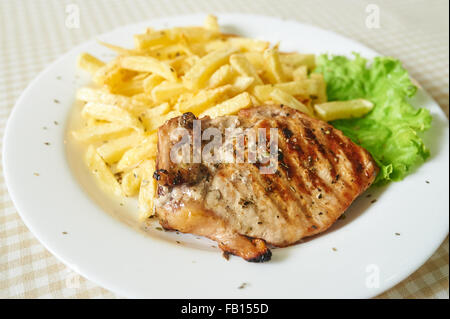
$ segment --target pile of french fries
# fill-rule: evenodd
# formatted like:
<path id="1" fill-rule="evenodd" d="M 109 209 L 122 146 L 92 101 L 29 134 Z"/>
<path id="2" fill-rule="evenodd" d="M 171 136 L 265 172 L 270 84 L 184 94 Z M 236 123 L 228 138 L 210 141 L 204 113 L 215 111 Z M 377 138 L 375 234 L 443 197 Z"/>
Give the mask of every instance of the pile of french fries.
<path id="1" fill-rule="evenodd" d="M 311 73 L 315 66 L 315 56 L 311 54 L 289 53 L 279 52 L 277 45 L 271 47 L 268 42 L 221 33 L 216 17 L 208 15 L 202 27 L 178 27 L 157 31 L 149 28 L 142 34 L 134 35 L 135 47 L 130 49 L 104 43 L 100 43 L 117 53 L 117 57 L 106 63 L 87 53 L 81 53 L 77 65 L 91 74 L 95 87 L 81 88 L 77 93 L 77 98 L 85 103 L 81 113 L 86 125 L 72 134 L 76 139 L 88 145 L 86 160 L 88 167 L 96 177 L 103 189 L 118 196 L 139 196 L 139 208 L 141 217 L 146 218 L 153 215 L 153 203 L 156 185 L 152 176 L 155 169 L 155 159 L 157 151 L 157 129 L 168 120 L 185 112 L 191 112 L 200 117 L 205 116 L 215 117 L 237 113 L 241 109 L 269 103 L 283 104 L 301 111 L 311 116 L 329 120 L 339 117 L 339 113 L 348 109 L 345 102 L 336 102 L 330 107 L 327 102 L 326 84 L 321 74 Z M 363 113 L 370 105 L 353 101 L 353 112 Z"/>

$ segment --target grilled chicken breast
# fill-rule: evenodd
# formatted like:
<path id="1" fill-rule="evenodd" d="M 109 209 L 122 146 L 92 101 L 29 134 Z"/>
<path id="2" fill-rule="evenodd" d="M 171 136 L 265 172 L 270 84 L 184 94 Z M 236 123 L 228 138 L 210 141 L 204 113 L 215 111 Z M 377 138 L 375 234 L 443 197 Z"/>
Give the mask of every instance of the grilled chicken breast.
<path id="1" fill-rule="evenodd" d="M 310 117 L 289 107 L 270 105 L 241 110 L 237 116 L 226 116 L 213 119 L 207 117 L 200 119 L 202 131 L 212 127 L 223 130 L 228 127 L 247 129 L 278 128 L 278 166 L 274 174 L 261 174 L 261 163 L 248 163 L 248 149 L 245 153 L 246 162 L 240 163 L 175 163 L 171 161 L 170 150 L 180 139 L 174 138 L 172 132 L 180 126 L 192 134 L 194 117 L 190 112 L 169 121 L 159 129 L 157 165 L 154 176 L 158 185 L 158 197 L 155 203 L 155 210 L 162 226 L 167 229 L 204 236 L 216 241 L 224 252 L 239 256 L 249 261 L 260 262 L 270 260 L 271 254 L 267 244 L 282 247 L 294 244 L 303 238 L 323 232 L 333 224 L 359 195 L 371 185 L 379 169 L 367 151 L 355 144 L 341 132 L 325 122 Z"/>

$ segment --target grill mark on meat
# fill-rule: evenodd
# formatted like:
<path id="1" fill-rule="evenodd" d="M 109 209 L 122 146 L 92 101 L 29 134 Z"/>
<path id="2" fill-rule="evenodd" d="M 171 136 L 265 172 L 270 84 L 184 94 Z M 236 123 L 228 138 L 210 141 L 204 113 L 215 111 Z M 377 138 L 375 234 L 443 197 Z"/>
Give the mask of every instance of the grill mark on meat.
<path id="1" fill-rule="evenodd" d="M 277 203 L 275 199 L 273 194 L 277 194 L 277 185 L 274 184 L 272 180 L 265 175 L 255 174 L 252 171 L 252 177 L 256 178 L 257 183 L 255 185 L 255 189 L 261 194 L 269 201 L 272 206 L 276 206 Z"/>
<path id="2" fill-rule="evenodd" d="M 329 152 L 326 151 L 324 146 L 317 137 L 314 133 L 314 131 L 310 129 L 307 130 L 309 130 L 308 134 L 313 137 L 311 138 L 314 142 L 318 148 L 319 151 L 327 161 L 330 168 L 330 175 L 333 179 L 336 177 L 337 173 L 335 168 L 333 164 L 332 163 L 333 159 L 330 155 Z"/>
<path id="3" fill-rule="evenodd" d="M 304 134 L 306 138 L 309 142 L 309 152 L 313 158 L 313 162 L 316 162 L 318 154 L 315 153 L 316 147 L 323 155 L 323 147 L 318 141 L 316 136 L 310 126 L 310 122 L 306 120 L 302 119 L 303 129 Z M 330 192 L 330 188 L 327 184 L 317 173 L 317 167 L 312 166 L 314 167 L 308 171 L 313 182 L 315 187 L 323 189 L 327 192 Z M 328 157 L 324 156 L 324 157 L 329 164 Z"/>
<path id="4" fill-rule="evenodd" d="M 346 143 L 339 134 L 336 134 L 334 129 L 330 129 L 329 140 L 335 143 L 336 147 L 340 147 L 343 151 L 346 158 L 351 164 L 353 170 L 352 175 L 354 178 L 353 183 L 359 186 L 362 186 L 361 180 L 361 176 L 363 169 L 360 162 L 363 158 L 361 153 L 356 151 L 355 147 L 356 145 L 352 143 Z"/>
<path id="5" fill-rule="evenodd" d="M 287 192 L 285 187 L 282 182 L 279 176 L 275 174 L 264 174 L 265 178 L 270 180 L 270 186 L 272 187 L 272 191 L 270 193 L 266 192 L 264 183 L 262 181 L 261 175 L 256 172 L 253 174 L 258 181 L 259 188 L 262 194 L 268 194 L 272 204 L 276 207 L 276 206 L 280 207 L 279 214 L 282 218 L 288 222 L 290 222 L 290 219 L 286 212 L 287 207 L 286 206 L 286 200 L 290 199 L 281 196 L 286 196 Z"/>
<path id="6" fill-rule="evenodd" d="M 306 158 L 301 148 L 298 144 L 293 144 L 290 140 L 289 143 L 286 143 L 287 148 L 289 155 L 288 157 L 293 157 L 295 156 L 297 158 L 293 158 L 290 161 L 294 162 L 299 163 L 301 168 L 306 168 L 304 167 L 303 162 Z M 303 193 L 308 194 L 310 194 L 310 190 L 306 187 L 306 183 L 303 177 L 303 174 L 298 170 L 299 175 L 295 175 L 294 180 L 296 183 L 296 190 Z"/>
<path id="7" fill-rule="evenodd" d="M 331 187 L 332 181 L 336 180 L 337 174 L 335 166 L 333 163 L 335 157 L 331 156 L 334 153 L 327 152 L 319 137 L 315 134 L 315 130 L 310 127 L 311 123 L 308 121 L 303 119 L 302 122 L 304 125 L 305 134 L 309 141 L 310 141 L 315 145 L 322 156 L 321 160 L 326 161 L 325 165 L 329 171 L 331 179 L 331 181 L 324 181 L 319 175 L 315 174 L 315 170 L 311 172 L 314 173 L 313 178 L 317 178 L 319 182 L 314 185 L 321 189 L 328 194 L 330 192 L 336 194 L 339 190 L 335 187 Z M 341 203 L 340 197 L 336 195 L 336 199 Z M 323 134 L 325 135 L 325 140 L 324 142 L 328 144 L 326 138 L 329 135 Z M 321 126 L 321 132 L 323 129 Z"/>
<path id="8" fill-rule="evenodd" d="M 257 170 L 252 167 L 250 175 L 253 183 L 253 189 L 257 198 L 263 198 L 269 202 L 271 206 L 276 207 L 278 203 L 274 199 L 272 195 L 275 193 L 271 192 L 268 192 L 266 187 L 267 183 L 264 177 L 259 174 Z M 262 213 L 263 210 L 260 209 L 259 205 L 255 205 L 255 209 L 257 210 L 258 215 L 258 219 L 257 226 L 267 223 L 267 220 Z"/>
<path id="9" fill-rule="evenodd" d="M 311 219 L 313 217 L 309 212 L 309 208 L 302 195 L 303 194 L 311 195 L 311 193 L 305 185 L 305 183 L 301 173 L 302 166 L 297 167 L 296 163 L 300 162 L 295 160 L 292 156 L 283 156 L 283 162 L 284 160 L 286 165 L 284 171 L 284 172 L 288 178 L 280 179 L 287 184 L 284 191 L 290 194 L 296 201 L 300 206 L 300 211 L 302 211 L 307 219 Z M 283 150 L 289 149 L 289 144 L 283 139 L 279 139 L 279 148 Z M 276 124 L 279 128 L 280 124 L 277 120 Z M 292 187 L 294 188 L 294 192 L 292 191 Z M 293 169 L 295 172 L 291 173 Z"/>
<path id="10" fill-rule="evenodd" d="M 280 183 L 277 175 L 270 175 L 269 174 L 270 178 L 264 176 L 264 180 L 268 184 L 265 184 L 261 180 L 259 188 L 261 192 L 264 191 L 264 193 L 270 201 L 273 207 L 280 207 L 277 212 L 274 219 L 278 222 L 286 221 L 284 222 L 288 223 L 292 221 L 287 213 L 287 208 L 284 201 L 280 199 L 280 194 L 286 193 L 288 191 Z M 270 191 L 267 190 L 267 186 L 269 183 Z M 259 174 L 258 175 L 259 178 L 263 178 Z"/>
<path id="11" fill-rule="evenodd" d="M 283 155 L 283 161 L 284 165 L 280 165 L 286 173 L 289 178 L 295 182 L 294 187 L 296 188 L 296 192 L 300 193 L 304 193 L 311 194 L 309 190 L 305 185 L 305 181 L 300 171 L 303 166 L 298 167 L 297 163 L 302 164 L 302 157 L 303 153 L 300 146 L 292 141 L 292 138 L 296 138 L 293 132 L 289 128 L 285 127 L 281 130 L 287 130 L 289 131 L 288 135 L 290 136 L 289 141 L 282 139 L 278 139 L 279 147 L 282 151 Z M 275 127 L 282 127 L 281 121 L 276 120 Z M 297 156 L 298 160 L 296 162 L 292 155 L 294 152 Z"/>

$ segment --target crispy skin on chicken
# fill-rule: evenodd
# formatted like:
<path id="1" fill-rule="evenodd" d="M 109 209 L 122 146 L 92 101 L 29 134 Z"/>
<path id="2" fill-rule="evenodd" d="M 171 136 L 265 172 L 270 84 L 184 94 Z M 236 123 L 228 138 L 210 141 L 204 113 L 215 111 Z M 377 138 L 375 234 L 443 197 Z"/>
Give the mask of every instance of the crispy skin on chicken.
<path id="1" fill-rule="evenodd" d="M 171 132 L 179 127 L 185 127 L 192 135 L 192 122 L 196 117 L 189 113 L 169 121 L 159 129 L 157 165 L 154 177 L 158 183 L 158 197 L 155 204 L 157 215 L 163 228 L 204 236 L 216 241 L 224 252 L 239 256 L 249 261 L 260 262 L 270 260 L 271 253 L 266 244 L 282 247 L 298 243 L 302 238 L 323 232 L 335 222 L 358 196 L 372 184 L 379 169 L 367 151 L 355 144 L 341 132 L 325 122 L 310 117 L 289 107 L 270 105 L 241 110 L 237 116 L 226 116 L 214 119 L 207 117 L 201 119 L 202 130 L 213 127 L 223 130 L 229 126 L 246 129 L 278 128 L 278 168 L 274 174 L 261 174 L 258 163 L 248 163 L 247 154 L 245 163 L 218 164 L 202 163 L 173 163 L 170 159 L 170 149 L 179 140 L 171 138 Z"/>

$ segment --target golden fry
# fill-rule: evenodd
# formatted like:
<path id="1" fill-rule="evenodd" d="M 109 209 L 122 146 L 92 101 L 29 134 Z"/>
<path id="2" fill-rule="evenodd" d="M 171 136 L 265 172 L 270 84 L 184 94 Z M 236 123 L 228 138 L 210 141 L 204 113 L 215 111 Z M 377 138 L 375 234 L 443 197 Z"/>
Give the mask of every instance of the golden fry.
<path id="1" fill-rule="evenodd" d="M 125 171 L 130 169 L 138 165 L 144 160 L 148 158 L 152 158 L 156 157 L 157 145 L 157 135 L 158 134 L 154 133 L 144 139 L 141 143 L 134 147 L 126 151 L 118 163 L 116 169 L 119 171 Z"/>
<path id="2" fill-rule="evenodd" d="M 215 71 L 221 66 L 226 63 L 230 55 L 237 51 L 235 49 L 229 49 L 225 50 L 214 51 L 201 58 L 185 75 L 183 80 L 187 88 L 192 90 L 196 90 L 204 87 L 205 83 L 209 78 L 211 74 Z"/>
<path id="3" fill-rule="evenodd" d="M 282 53 L 284 54 L 280 54 L 280 59 L 281 63 L 292 66 L 292 67 L 296 68 L 302 65 L 308 66 L 307 67 L 309 71 L 313 70 L 316 66 L 316 58 L 314 54 L 310 54 L 290 53 Z"/>
<path id="4" fill-rule="evenodd" d="M 152 89 L 151 95 L 154 102 L 159 103 L 160 103 L 171 100 L 176 100 L 179 95 L 187 91 L 186 87 L 181 83 L 179 82 L 169 82 L 165 81 Z"/>
<path id="5" fill-rule="evenodd" d="M 79 141 L 86 143 L 90 143 L 94 142 L 107 140 L 113 138 L 115 138 L 130 132 L 130 128 L 125 126 L 119 125 L 115 123 L 103 123 L 101 124 L 91 125 L 72 132 L 73 136 Z"/>
<path id="6" fill-rule="evenodd" d="M 77 63 L 80 68 L 87 71 L 92 74 L 94 74 L 99 69 L 105 65 L 106 64 L 95 57 L 87 53 L 81 53 L 78 57 L 78 61 Z"/>
<path id="7" fill-rule="evenodd" d="M 119 196 L 123 196 L 122 190 L 118 182 L 109 168 L 100 156 L 96 151 L 93 145 L 89 146 L 85 156 L 86 165 L 95 177 L 99 185 L 105 192 Z"/>
<path id="8" fill-rule="evenodd" d="M 251 106 L 252 102 L 250 96 L 247 92 L 245 92 L 240 94 L 213 107 L 208 109 L 201 114 L 200 117 L 209 116 L 212 118 L 214 118 L 225 115 L 229 115 L 237 113 L 241 109 Z"/>
<path id="9" fill-rule="evenodd" d="M 195 95 L 191 97 L 179 102 L 178 110 L 181 112 L 191 112 L 197 115 L 198 114 L 207 108 L 222 101 L 228 97 L 228 93 L 232 91 L 232 85 L 226 85 L 214 89 L 206 90 L 201 90 Z"/>
<path id="10" fill-rule="evenodd" d="M 274 88 L 270 95 L 271 96 L 272 100 L 280 104 L 293 108 L 311 116 L 315 116 L 312 110 L 289 94 L 277 88 Z"/>
<path id="11" fill-rule="evenodd" d="M 339 119 L 357 118 L 363 116 L 372 110 L 373 106 L 373 103 L 367 100 L 363 99 L 354 99 L 356 100 L 330 102 L 319 104 L 314 105 L 314 109 L 321 119 L 325 121 L 331 121 Z"/>
<path id="12" fill-rule="evenodd" d="M 154 205 L 153 203 L 156 192 L 156 182 L 153 176 L 155 169 L 156 164 L 154 160 L 146 160 L 140 166 L 142 174 L 142 178 L 140 186 L 139 197 L 139 203 L 140 219 L 144 219 L 149 217 L 154 214 Z"/>
<path id="13" fill-rule="evenodd" d="M 307 79 L 308 77 L 308 68 L 306 65 L 302 65 L 298 67 L 293 71 L 293 80 L 296 81 L 302 81 Z"/>
<path id="14" fill-rule="evenodd" d="M 213 32 L 218 33 L 220 32 L 218 21 L 216 16 L 209 14 L 211 15 L 207 15 L 206 20 L 205 18 L 204 25 L 205 29 L 209 30 Z"/>
<path id="15" fill-rule="evenodd" d="M 318 73 L 314 73 L 310 75 L 310 78 L 315 81 L 316 81 L 317 89 L 317 94 L 313 94 L 313 101 L 317 104 L 323 103 L 327 102 L 328 98 L 327 100 L 326 84 L 324 79 L 323 74 Z"/>
<path id="16" fill-rule="evenodd" d="M 230 58 L 230 63 L 233 68 L 239 73 L 244 76 L 254 78 L 253 85 L 262 85 L 263 83 L 254 67 L 253 66 L 244 55 L 240 54 L 233 54 Z"/>
<path id="17" fill-rule="evenodd" d="M 286 77 L 284 73 L 283 68 L 280 62 L 278 50 L 275 48 L 273 49 L 269 49 L 265 51 L 264 52 L 264 58 L 266 65 L 266 73 L 271 83 L 276 84 L 274 83 L 279 83 L 284 82 Z"/>
<path id="18" fill-rule="evenodd" d="M 223 85 L 230 83 L 234 75 L 234 72 L 232 68 L 229 64 L 225 64 L 215 71 L 210 78 L 208 87 L 211 88 L 216 88 Z"/>
<path id="19" fill-rule="evenodd" d="M 254 87 L 253 92 L 258 99 L 262 101 L 266 101 L 270 100 L 270 95 L 273 89 L 277 88 L 293 96 L 298 97 L 303 97 L 308 98 L 312 96 L 317 96 L 319 91 L 317 81 L 313 80 L 305 80 L 303 81 L 296 81 L 280 83 L 273 85 L 263 85 Z"/>
<path id="20" fill-rule="evenodd" d="M 173 82 L 177 81 L 177 74 L 174 68 L 164 62 L 163 62 L 151 57 L 139 56 L 126 56 L 121 58 L 120 59 L 120 65 L 122 68 L 136 71 L 141 72 L 150 72 L 158 75 L 168 80 Z"/>
<path id="21" fill-rule="evenodd" d="M 121 184 L 122 190 L 125 195 L 126 196 L 130 197 L 138 194 L 142 178 L 142 171 L 141 167 L 137 167 L 127 172 L 123 173 L 122 178 Z"/>
<path id="22" fill-rule="evenodd" d="M 96 119 L 120 124 L 120 125 L 132 128 L 138 131 L 142 131 L 142 124 L 135 117 L 125 110 L 117 106 L 105 104 L 89 102 L 84 107 L 82 111 L 82 116 L 85 118 L 92 118 Z"/>
<path id="23" fill-rule="evenodd" d="M 137 133 L 133 133 L 126 136 L 111 140 L 103 144 L 99 147 L 97 149 L 98 154 L 102 157 L 105 162 L 109 164 L 112 164 L 118 161 L 127 150 L 135 146 L 143 140 L 142 135 Z"/>

